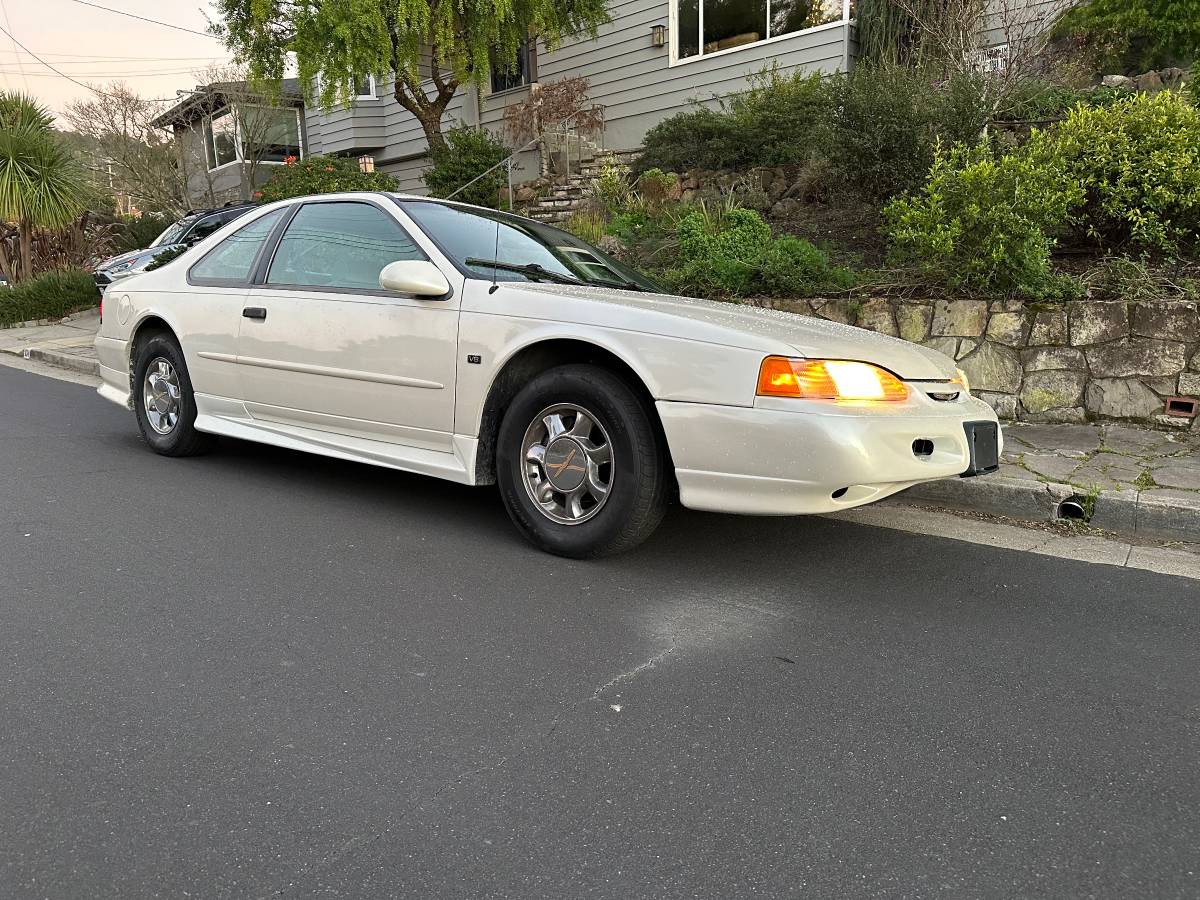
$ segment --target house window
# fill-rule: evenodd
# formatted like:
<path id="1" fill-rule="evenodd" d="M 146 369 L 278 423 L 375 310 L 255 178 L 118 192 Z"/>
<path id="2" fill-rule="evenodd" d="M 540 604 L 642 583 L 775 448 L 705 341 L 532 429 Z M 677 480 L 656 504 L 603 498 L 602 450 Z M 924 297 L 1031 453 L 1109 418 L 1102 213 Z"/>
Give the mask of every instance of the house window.
<path id="1" fill-rule="evenodd" d="M 288 157 L 299 157 L 301 153 L 299 130 L 299 115 L 297 109 L 291 108 L 242 107 L 241 123 L 242 128 L 241 145 L 244 156 L 255 156 L 259 161 L 283 163 Z"/>
<path id="2" fill-rule="evenodd" d="M 676 58 L 683 59 L 711 54 L 753 44 L 846 19 L 845 0 L 676 0 Z"/>
<path id="3" fill-rule="evenodd" d="M 530 84 L 536 79 L 536 52 L 534 40 L 525 39 L 519 49 L 514 67 L 507 67 L 493 63 L 491 70 L 491 93 L 497 93 Z"/>
<path id="4" fill-rule="evenodd" d="M 289 157 L 302 155 L 300 136 L 299 112 L 294 108 L 279 108 L 239 105 L 221 110 L 206 118 L 203 126 L 206 156 L 209 168 L 213 169 L 233 163 L 254 160 L 261 162 L 282 163 Z"/>
<path id="5" fill-rule="evenodd" d="M 373 100 L 378 99 L 376 79 L 374 75 L 366 75 L 358 77 L 347 79 L 346 83 L 354 100 Z M 319 74 L 314 77 L 312 91 L 318 99 L 323 91 L 324 81 Z"/>
<path id="6" fill-rule="evenodd" d="M 204 124 L 206 151 L 209 167 L 211 169 L 237 161 L 239 157 L 236 119 L 231 109 L 227 108 L 216 113 L 206 119 Z"/>

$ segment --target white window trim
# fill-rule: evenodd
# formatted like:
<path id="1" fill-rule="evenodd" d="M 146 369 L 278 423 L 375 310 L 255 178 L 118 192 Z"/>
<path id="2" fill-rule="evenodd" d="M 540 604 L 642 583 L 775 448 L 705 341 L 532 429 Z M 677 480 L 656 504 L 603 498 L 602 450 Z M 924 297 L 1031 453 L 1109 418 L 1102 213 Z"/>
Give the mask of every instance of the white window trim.
<path id="1" fill-rule="evenodd" d="M 701 53 L 691 57 L 679 58 L 678 53 L 679 20 L 678 13 L 678 0 L 670 0 L 668 26 L 669 67 L 690 64 L 767 45 L 791 40 L 833 29 L 844 29 L 850 24 L 850 0 L 843 0 L 842 17 L 831 22 L 787 34 L 773 36 L 751 43 L 706 54 Z M 698 29 L 701 36 L 703 35 L 704 18 L 704 0 L 700 0 Z M 770 4 L 768 0 L 768 18 L 770 11 Z"/>
<path id="2" fill-rule="evenodd" d="M 285 110 L 289 107 L 272 107 L 255 104 L 231 104 L 222 110 L 206 115 L 201 123 L 201 136 L 204 143 L 205 160 L 210 174 L 236 166 L 242 166 L 247 162 L 244 152 L 244 144 L 241 126 L 241 118 L 233 110 L 239 105 L 250 108 Z M 236 159 L 216 166 L 208 165 L 216 160 L 215 135 L 212 125 L 213 116 L 227 112 L 234 116 L 235 132 L 235 147 Z M 298 158 L 304 158 L 306 150 L 304 143 L 303 125 L 299 108 L 292 107 L 297 123 L 297 140 Z M 258 160 L 256 165 L 284 165 L 284 161 L 270 160 Z"/>
<path id="3" fill-rule="evenodd" d="M 369 82 L 370 90 L 370 94 L 359 94 L 355 96 L 355 101 L 371 101 L 378 100 L 378 87 L 374 74 L 366 76 Z"/>
<path id="4" fill-rule="evenodd" d="M 373 74 L 369 74 L 365 77 L 369 80 L 370 90 L 370 94 L 355 94 L 352 98 L 352 102 L 365 101 L 377 101 L 381 99 L 379 96 L 379 86 L 376 78 Z M 322 80 L 319 74 L 313 78 L 313 93 L 319 97 L 322 89 Z M 349 87 L 353 88 L 357 86 L 352 81 Z"/>

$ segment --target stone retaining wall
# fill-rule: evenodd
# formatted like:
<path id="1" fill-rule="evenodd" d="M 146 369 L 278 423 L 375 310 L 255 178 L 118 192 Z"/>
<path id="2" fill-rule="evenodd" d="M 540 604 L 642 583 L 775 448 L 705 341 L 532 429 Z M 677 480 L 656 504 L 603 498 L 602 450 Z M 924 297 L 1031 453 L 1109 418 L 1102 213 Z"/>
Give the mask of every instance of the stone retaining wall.
<path id="1" fill-rule="evenodd" d="M 853 299 L 765 300 L 764 305 L 862 327 L 930 346 L 957 360 L 970 379 L 973 391 L 993 406 L 1001 417 L 1031 422 L 1058 423 L 1109 419 L 1148 421 L 1185 427 L 1195 424 L 1190 419 L 1165 415 L 1165 399 L 1174 396 L 1200 397 L 1200 310 L 1195 302 L 1115 302 L 1083 301 L 1033 306 L 1014 301 Z"/>

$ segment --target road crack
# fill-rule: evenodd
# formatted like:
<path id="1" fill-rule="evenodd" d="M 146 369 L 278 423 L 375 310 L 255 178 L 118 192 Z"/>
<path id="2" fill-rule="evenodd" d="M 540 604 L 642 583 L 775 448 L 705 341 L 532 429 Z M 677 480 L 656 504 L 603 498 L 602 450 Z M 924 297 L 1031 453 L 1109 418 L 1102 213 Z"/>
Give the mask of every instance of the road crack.
<path id="1" fill-rule="evenodd" d="M 656 667 L 661 662 L 678 650 L 676 642 L 672 641 L 672 645 L 668 648 L 653 656 L 645 662 L 628 671 L 620 673 L 596 689 L 590 699 L 594 702 L 600 702 L 606 692 L 619 684 L 635 679 L 645 672 Z"/>

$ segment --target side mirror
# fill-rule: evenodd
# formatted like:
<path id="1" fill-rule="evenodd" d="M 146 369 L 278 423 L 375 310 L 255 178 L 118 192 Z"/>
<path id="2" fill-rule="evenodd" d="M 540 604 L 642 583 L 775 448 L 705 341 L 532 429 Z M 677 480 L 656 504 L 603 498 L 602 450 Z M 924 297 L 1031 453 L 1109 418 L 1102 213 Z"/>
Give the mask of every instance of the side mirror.
<path id="1" fill-rule="evenodd" d="M 413 260 L 400 260 L 389 264 L 382 269 L 379 276 L 379 284 L 384 290 L 429 298 L 443 297 L 450 292 L 450 284 L 440 270 L 432 262 Z"/>

